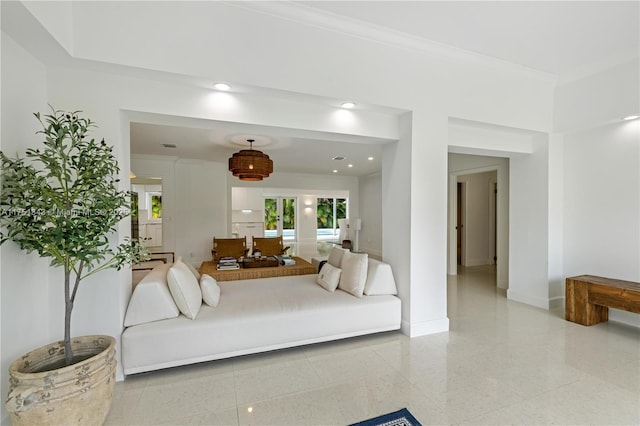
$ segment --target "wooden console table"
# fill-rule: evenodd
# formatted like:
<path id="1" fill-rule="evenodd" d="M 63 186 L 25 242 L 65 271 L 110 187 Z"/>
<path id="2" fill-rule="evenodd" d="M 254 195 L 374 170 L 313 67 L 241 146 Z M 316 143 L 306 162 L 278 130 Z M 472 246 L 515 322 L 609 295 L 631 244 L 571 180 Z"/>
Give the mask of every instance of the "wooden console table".
<path id="1" fill-rule="evenodd" d="M 217 270 L 216 261 L 207 261 L 203 262 L 199 270 L 199 274 L 206 274 L 211 276 L 218 281 L 227 281 L 249 279 L 310 274 L 316 274 L 317 270 L 312 264 L 298 257 L 291 257 L 296 261 L 296 265 L 284 266 L 280 265 L 272 267 L 248 268 L 242 268 L 234 270 Z"/>
<path id="2" fill-rule="evenodd" d="M 608 320 L 608 308 L 614 308 L 636 313 L 640 313 L 640 283 L 588 275 L 566 278 L 565 320 L 585 325 L 591 325 Z"/>

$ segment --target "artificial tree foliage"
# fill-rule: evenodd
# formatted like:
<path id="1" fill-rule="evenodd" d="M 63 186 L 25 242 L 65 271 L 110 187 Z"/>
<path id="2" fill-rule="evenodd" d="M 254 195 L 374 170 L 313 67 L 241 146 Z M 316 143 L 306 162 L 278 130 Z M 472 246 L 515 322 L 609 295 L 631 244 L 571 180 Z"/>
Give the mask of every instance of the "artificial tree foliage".
<path id="1" fill-rule="evenodd" d="M 70 332 L 71 316 L 80 282 L 91 275 L 108 268 L 120 269 L 126 265 L 148 259 L 148 254 L 141 240 L 132 241 L 127 238 L 114 250 L 109 240 L 119 222 L 131 214 L 130 192 L 118 190 L 119 167 L 112 148 L 103 140 L 97 142 L 87 135 L 95 125 L 90 119 L 81 117 L 77 113 L 52 109 L 49 115 L 34 114 L 43 127 L 38 133 L 44 136 L 44 146 L 39 149 L 27 149 L 24 157 L 9 158 L 1 150 L 2 187 L 0 201 L 0 245 L 11 240 L 27 253 L 36 252 L 42 257 L 50 258 L 52 267 L 63 267 L 64 273 L 65 326 L 64 337 L 66 365 L 73 364 Z"/>

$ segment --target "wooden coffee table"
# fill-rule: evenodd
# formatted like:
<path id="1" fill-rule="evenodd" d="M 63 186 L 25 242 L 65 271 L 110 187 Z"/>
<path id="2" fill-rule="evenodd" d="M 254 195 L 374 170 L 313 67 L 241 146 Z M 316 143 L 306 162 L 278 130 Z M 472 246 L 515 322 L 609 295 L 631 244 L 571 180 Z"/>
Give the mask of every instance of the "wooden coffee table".
<path id="1" fill-rule="evenodd" d="M 296 261 L 296 265 L 285 266 L 281 265 L 270 267 L 246 268 L 241 267 L 235 270 L 217 270 L 216 261 L 207 261 L 203 262 L 199 270 L 199 274 L 206 274 L 211 276 L 218 281 L 226 281 L 250 279 L 311 274 L 317 274 L 317 269 L 310 263 L 298 257 L 291 256 Z"/>

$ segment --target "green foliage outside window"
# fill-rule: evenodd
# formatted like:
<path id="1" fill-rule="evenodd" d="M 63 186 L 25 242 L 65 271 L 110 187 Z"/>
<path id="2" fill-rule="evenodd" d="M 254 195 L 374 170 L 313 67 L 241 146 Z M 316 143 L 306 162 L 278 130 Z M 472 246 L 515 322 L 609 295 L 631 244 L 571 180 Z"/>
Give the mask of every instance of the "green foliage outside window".
<path id="1" fill-rule="evenodd" d="M 334 229 L 333 210 L 333 198 L 317 198 L 317 229 Z"/>
<path id="2" fill-rule="evenodd" d="M 295 229 L 295 199 L 283 199 L 283 229 Z"/>
<path id="3" fill-rule="evenodd" d="M 158 219 L 162 218 L 162 196 L 160 195 L 152 195 L 151 198 L 151 215 L 152 219 Z"/>
<path id="4" fill-rule="evenodd" d="M 337 220 L 342 219 L 347 217 L 347 200 L 343 198 L 317 198 L 317 229 L 335 229 L 337 226 Z M 334 214 L 334 205 L 335 207 L 335 217 Z"/>
<path id="5" fill-rule="evenodd" d="M 336 222 L 337 220 L 338 219 L 345 219 L 347 216 L 347 200 L 343 198 L 338 198 L 340 199 L 336 199 Z"/>
<path id="6" fill-rule="evenodd" d="M 276 230 L 277 228 L 278 213 L 277 206 L 277 199 L 267 198 L 265 201 L 265 212 L 264 221 L 266 230 Z M 283 229 L 295 229 L 295 199 L 291 198 L 282 199 L 283 211 Z"/>
<path id="7" fill-rule="evenodd" d="M 265 201 L 265 212 L 264 221 L 266 230 L 277 230 L 277 219 L 278 215 L 277 210 L 277 200 L 268 198 Z"/>

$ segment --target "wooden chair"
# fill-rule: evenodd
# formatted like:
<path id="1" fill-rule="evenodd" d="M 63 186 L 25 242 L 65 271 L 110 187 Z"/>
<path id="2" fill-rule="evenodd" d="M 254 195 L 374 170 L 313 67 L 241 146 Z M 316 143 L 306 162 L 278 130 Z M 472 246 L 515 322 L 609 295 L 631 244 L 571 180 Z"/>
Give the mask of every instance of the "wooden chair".
<path id="1" fill-rule="evenodd" d="M 263 256 L 276 256 L 285 254 L 290 247 L 284 245 L 282 235 L 277 237 L 271 237 L 265 238 L 257 237 L 253 237 L 253 241 L 252 252 L 254 253 L 259 250 Z"/>
<path id="2" fill-rule="evenodd" d="M 213 238 L 213 247 L 211 251 L 214 262 L 218 260 L 222 257 L 230 257 L 239 258 L 247 255 L 249 248 L 247 249 L 246 236 L 241 238 Z"/>

